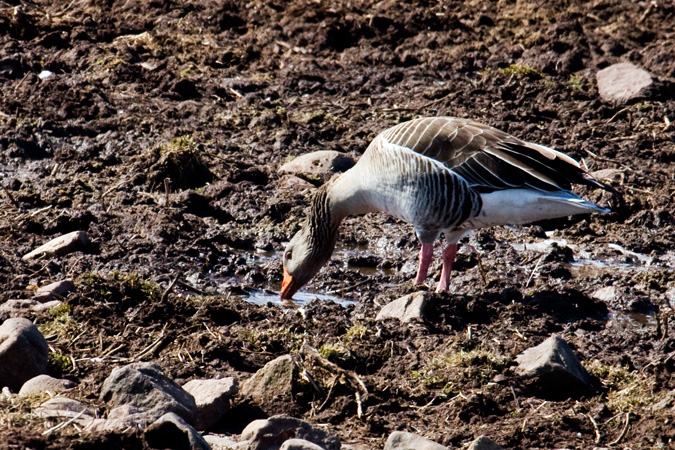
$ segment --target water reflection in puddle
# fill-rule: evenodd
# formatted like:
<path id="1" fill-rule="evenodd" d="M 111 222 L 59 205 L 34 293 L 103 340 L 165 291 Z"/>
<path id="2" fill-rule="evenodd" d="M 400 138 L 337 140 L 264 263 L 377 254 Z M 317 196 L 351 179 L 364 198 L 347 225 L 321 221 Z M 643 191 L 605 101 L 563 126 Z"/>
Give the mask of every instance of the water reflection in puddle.
<path id="1" fill-rule="evenodd" d="M 608 318 L 608 323 L 613 322 L 622 328 L 626 328 L 635 324 L 638 324 L 644 326 L 652 326 L 656 327 L 657 323 L 656 315 L 652 314 L 639 313 L 630 311 L 629 312 L 621 311 L 611 311 Z"/>
<path id="2" fill-rule="evenodd" d="M 245 300 L 251 303 L 259 305 L 265 305 L 269 303 L 284 307 L 303 306 L 314 300 L 328 301 L 332 301 L 344 307 L 357 304 L 354 301 L 330 295 L 305 292 L 298 292 L 294 295 L 292 304 L 287 301 L 282 301 L 279 297 L 279 293 L 253 290 L 249 292 L 248 296 L 243 297 Z"/>

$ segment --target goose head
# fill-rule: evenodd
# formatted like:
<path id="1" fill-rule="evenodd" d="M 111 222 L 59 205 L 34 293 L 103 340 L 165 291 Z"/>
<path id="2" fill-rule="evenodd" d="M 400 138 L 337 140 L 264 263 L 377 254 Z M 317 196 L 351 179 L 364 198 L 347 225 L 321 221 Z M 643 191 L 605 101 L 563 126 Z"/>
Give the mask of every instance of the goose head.
<path id="1" fill-rule="evenodd" d="M 318 272 L 321 268 L 330 258 L 335 245 L 335 237 L 323 235 L 321 240 L 317 234 L 312 232 L 310 227 L 306 225 L 293 237 L 285 249 L 283 261 L 283 281 L 281 289 L 280 298 L 287 301 Z"/>

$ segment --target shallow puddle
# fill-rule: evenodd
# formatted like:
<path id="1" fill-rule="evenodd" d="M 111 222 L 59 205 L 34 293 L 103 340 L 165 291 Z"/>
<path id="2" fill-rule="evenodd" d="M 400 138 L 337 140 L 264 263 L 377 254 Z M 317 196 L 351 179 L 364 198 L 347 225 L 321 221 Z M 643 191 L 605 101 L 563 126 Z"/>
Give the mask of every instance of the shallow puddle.
<path id="1" fill-rule="evenodd" d="M 649 314 L 633 312 L 617 311 L 611 311 L 608 318 L 608 323 L 613 322 L 623 328 L 626 328 L 632 325 L 637 324 L 644 326 L 657 326 L 657 320 L 655 314 Z"/>
<path id="2" fill-rule="evenodd" d="M 299 291 L 293 297 L 293 301 L 291 302 L 280 300 L 279 293 L 266 291 L 250 291 L 248 295 L 242 297 L 247 301 L 254 304 L 263 305 L 270 303 L 280 306 L 291 307 L 303 306 L 314 300 L 332 301 L 344 307 L 356 304 L 355 301 L 337 297 L 332 295 L 312 293 Z"/>

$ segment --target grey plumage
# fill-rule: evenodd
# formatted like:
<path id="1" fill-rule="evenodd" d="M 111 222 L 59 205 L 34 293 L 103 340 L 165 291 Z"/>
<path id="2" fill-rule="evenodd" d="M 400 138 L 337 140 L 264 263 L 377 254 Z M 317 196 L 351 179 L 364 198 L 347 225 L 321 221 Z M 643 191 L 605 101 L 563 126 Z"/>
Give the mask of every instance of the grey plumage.
<path id="1" fill-rule="evenodd" d="M 576 214 L 609 211 L 582 199 L 570 191 L 571 184 L 582 184 L 615 191 L 590 177 L 575 160 L 560 152 L 538 144 L 526 142 L 497 129 L 471 120 L 448 117 L 432 117 L 412 120 L 383 131 L 371 143 L 355 166 L 319 189 L 305 225 L 289 244 L 284 261 L 285 287 L 295 278 L 292 288 L 282 288 L 282 298 L 290 298 L 298 287 L 306 283 L 327 260 L 332 253 L 339 224 L 346 215 L 384 211 L 411 223 L 422 244 L 417 282 L 425 279 L 430 256 L 430 247 L 442 232 L 449 244 L 444 255 L 443 272 L 439 290 L 446 290 L 458 239 L 469 229 L 502 224 L 517 224 Z M 305 257 L 294 258 L 295 249 Z"/>

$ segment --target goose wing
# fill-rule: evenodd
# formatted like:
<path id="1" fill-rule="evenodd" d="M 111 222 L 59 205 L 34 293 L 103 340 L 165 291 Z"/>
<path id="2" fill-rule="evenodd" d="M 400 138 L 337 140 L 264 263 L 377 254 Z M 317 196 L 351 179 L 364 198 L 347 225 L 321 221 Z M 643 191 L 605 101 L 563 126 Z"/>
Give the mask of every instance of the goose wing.
<path id="1" fill-rule="evenodd" d="M 577 161 L 562 153 L 542 145 L 526 142 L 495 128 L 471 120 L 448 117 L 418 118 L 401 124 L 382 132 L 381 138 L 390 143 L 408 148 L 419 154 L 438 161 L 467 180 L 473 188 L 480 192 L 485 192 L 524 187 L 542 191 L 569 190 L 572 183 L 582 184 L 605 188 L 606 186 L 589 177 Z"/>

